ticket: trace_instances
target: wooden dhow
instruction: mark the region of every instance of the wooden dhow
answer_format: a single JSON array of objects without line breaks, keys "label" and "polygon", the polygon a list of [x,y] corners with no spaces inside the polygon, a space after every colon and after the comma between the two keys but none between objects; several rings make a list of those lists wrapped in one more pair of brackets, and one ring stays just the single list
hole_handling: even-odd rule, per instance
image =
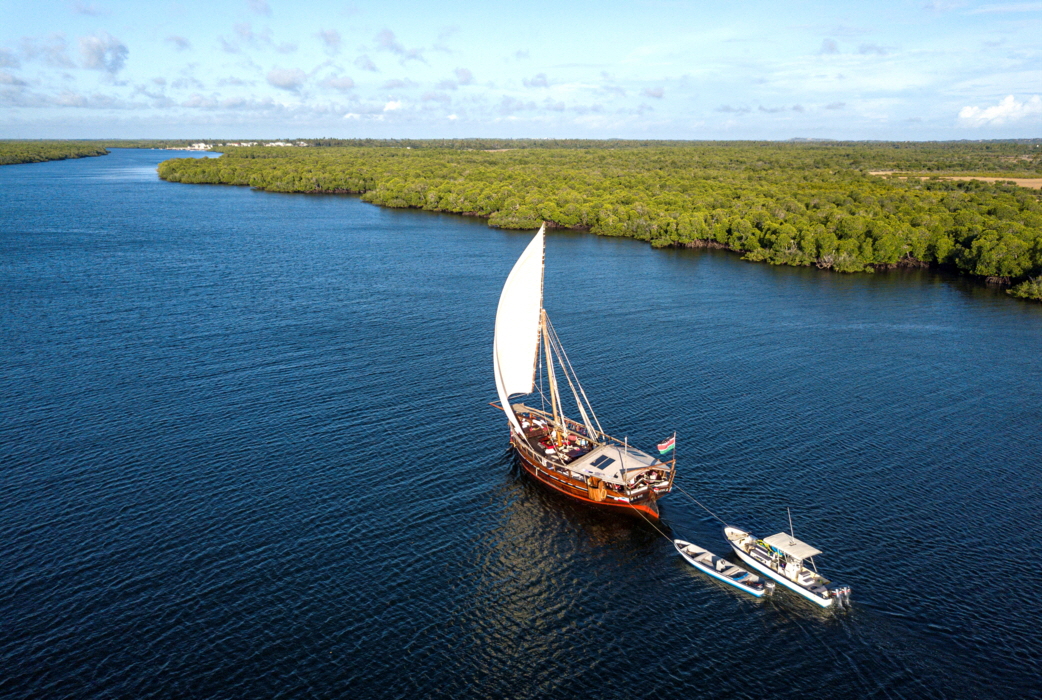
[{"label": "wooden dhow", "polygon": [[[493,353],[494,371],[499,403],[507,416],[511,443],[525,471],[539,482],[574,499],[605,508],[635,510],[648,517],[659,518],[658,499],[672,489],[675,470],[675,459],[664,461],[604,433],[542,304],[545,250],[545,223],[515,264],[504,285],[497,310]],[[558,380],[564,378],[580,420],[567,417]],[[537,391],[542,402],[540,409],[521,403],[511,403],[511,399],[532,394]]]}]

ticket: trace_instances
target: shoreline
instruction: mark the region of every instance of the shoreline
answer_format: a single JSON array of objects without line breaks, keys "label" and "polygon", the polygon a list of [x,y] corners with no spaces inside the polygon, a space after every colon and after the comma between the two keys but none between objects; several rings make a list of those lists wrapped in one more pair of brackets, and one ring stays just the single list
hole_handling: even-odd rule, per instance
[{"label": "shoreline", "polygon": [[[749,257],[750,252],[740,250],[711,239],[695,239],[687,242],[656,246],[652,241],[644,241],[654,249],[706,249],[721,250],[736,254],[743,262],[762,263],[792,267],[813,267],[821,271],[843,274],[872,274],[891,271],[920,269],[949,274],[956,279],[963,279],[984,287],[1005,287],[1006,297],[1029,302],[1042,303],[1042,298],[1027,297],[1013,294],[1011,290],[1012,281],[1009,277],[994,276],[980,277],[962,274],[954,266],[923,261],[907,255],[896,263],[869,263],[869,269],[855,272],[842,272],[820,264],[794,265],[790,263],[777,263]],[[222,183],[198,183],[171,181],[161,177],[165,181],[174,184],[199,185],[216,185],[238,187],[248,187],[252,190],[272,194],[307,195],[344,195],[357,196],[366,204],[388,209],[406,209],[448,215],[475,218],[490,219],[491,215],[473,211],[457,212],[441,209],[431,209],[415,206],[395,207],[366,200],[363,191],[344,189],[323,190],[319,189],[294,192],[271,191],[265,188],[246,184]],[[588,225],[569,226],[552,221],[545,221],[547,229],[585,233],[593,233]],[[514,229],[488,224],[489,228],[501,230],[530,230],[526,229]]]},{"label": "shoreline", "polygon": [[[1041,212],[1037,191],[1007,185],[943,182],[936,179],[919,185],[888,178],[866,177],[866,170],[846,169],[840,155],[832,171],[824,168],[821,154],[802,150],[765,153],[735,146],[701,147],[640,150],[521,152],[495,154],[508,160],[466,150],[407,151],[330,149],[305,153],[260,153],[232,151],[231,161],[177,158],[158,164],[159,176],[169,181],[198,184],[238,184],[269,192],[360,195],[365,202],[391,208],[408,208],[485,219],[491,228],[534,230],[544,221],[549,228],[632,238],[657,247],[719,248],[739,253],[745,260],[780,265],[869,273],[903,267],[950,266],[960,274],[983,284],[1010,286],[1011,295],[1042,300],[1042,279],[1032,236]],[[942,160],[949,173],[983,155],[972,153]],[[904,158],[930,168],[939,157],[928,150]],[[874,172],[915,172],[883,163]],[[889,152],[875,153],[866,146],[866,156],[889,158]],[[1005,179],[1001,173],[983,173],[975,176]]]}]

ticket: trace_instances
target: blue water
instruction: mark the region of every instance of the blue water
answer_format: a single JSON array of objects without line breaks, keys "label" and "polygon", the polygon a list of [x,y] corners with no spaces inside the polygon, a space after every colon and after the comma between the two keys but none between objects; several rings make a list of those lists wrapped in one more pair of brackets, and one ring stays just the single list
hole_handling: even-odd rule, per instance
[{"label": "blue water", "polygon": [[[785,529],[790,506],[797,536],[822,549],[818,569],[854,588],[851,611],[821,611],[784,590],[760,602],[699,575],[647,522],[598,513],[548,493],[525,478],[511,460],[491,374],[492,325],[500,287],[531,233],[494,231],[475,219],[376,208],[346,196],[275,195],[242,188],[170,184],[154,176],[162,151],[116,151],[107,157],[0,168],[0,696],[23,698],[402,698],[1022,697],[1036,695],[1042,671],[1042,617],[1037,600],[1042,560],[1042,308],[964,280],[924,271],[851,276],[746,263],[724,252],[657,250],[635,241],[558,232],[547,243],[546,306],[606,430],[646,448],[678,431],[679,484],[721,516],[768,534]],[[675,535],[727,553],[717,522],[678,492],[662,501],[663,521]]]}]

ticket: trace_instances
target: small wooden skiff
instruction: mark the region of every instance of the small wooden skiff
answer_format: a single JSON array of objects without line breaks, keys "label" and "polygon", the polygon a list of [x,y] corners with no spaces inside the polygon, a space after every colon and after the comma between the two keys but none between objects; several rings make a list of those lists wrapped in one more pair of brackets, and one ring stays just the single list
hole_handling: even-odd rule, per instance
[{"label": "small wooden skiff", "polygon": [[676,539],[674,545],[678,552],[694,567],[706,574],[756,597],[761,597],[772,594],[775,587],[774,582],[763,579],[700,547],[684,540]]},{"label": "small wooden skiff", "polygon": [[724,526],[724,537],[737,555],[755,570],[769,576],[799,595],[824,608],[831,607],[834,602],[849,604],[850,586],[832,583],[813,570],[806,567],[803,562],[809,559],[814,567],[813,557],[822,552],[796,539],[789,533],[779,533],[761,540],[747,531],[733,526]]}]

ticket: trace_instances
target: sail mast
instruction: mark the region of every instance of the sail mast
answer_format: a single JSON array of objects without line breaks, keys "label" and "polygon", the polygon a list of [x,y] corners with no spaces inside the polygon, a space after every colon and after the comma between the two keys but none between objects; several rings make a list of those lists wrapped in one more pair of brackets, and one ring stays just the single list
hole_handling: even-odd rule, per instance
[{"label": "sail mast", "polygon": [[553,421],[555,428],[555,437],[560,434],[560,428],[563,424],[559,393],[554,366],[552,351],[552,344],[547,333],[547,319],[545,310],[541,310],[541,336],[543,341],[546,358],[546,364],[549,387],[551,395],[551,405],[553,416]]},{"label": "sail mast", "polygon": [[[547,336],[548,341],[552,343],[554,351],[557,355],[559,363],[571,390],[584,425],[586,426],[588,437],[596,441],[597,432],[602,432],[592,407],[573,369],[561,342],[548,318],[544,311],[545,326],[549,332]],[[585,409],[589,407],[589,416]],[[594,421],[589,420],[592,414]],[[597,430],[593,429],[596,423]]]}]

